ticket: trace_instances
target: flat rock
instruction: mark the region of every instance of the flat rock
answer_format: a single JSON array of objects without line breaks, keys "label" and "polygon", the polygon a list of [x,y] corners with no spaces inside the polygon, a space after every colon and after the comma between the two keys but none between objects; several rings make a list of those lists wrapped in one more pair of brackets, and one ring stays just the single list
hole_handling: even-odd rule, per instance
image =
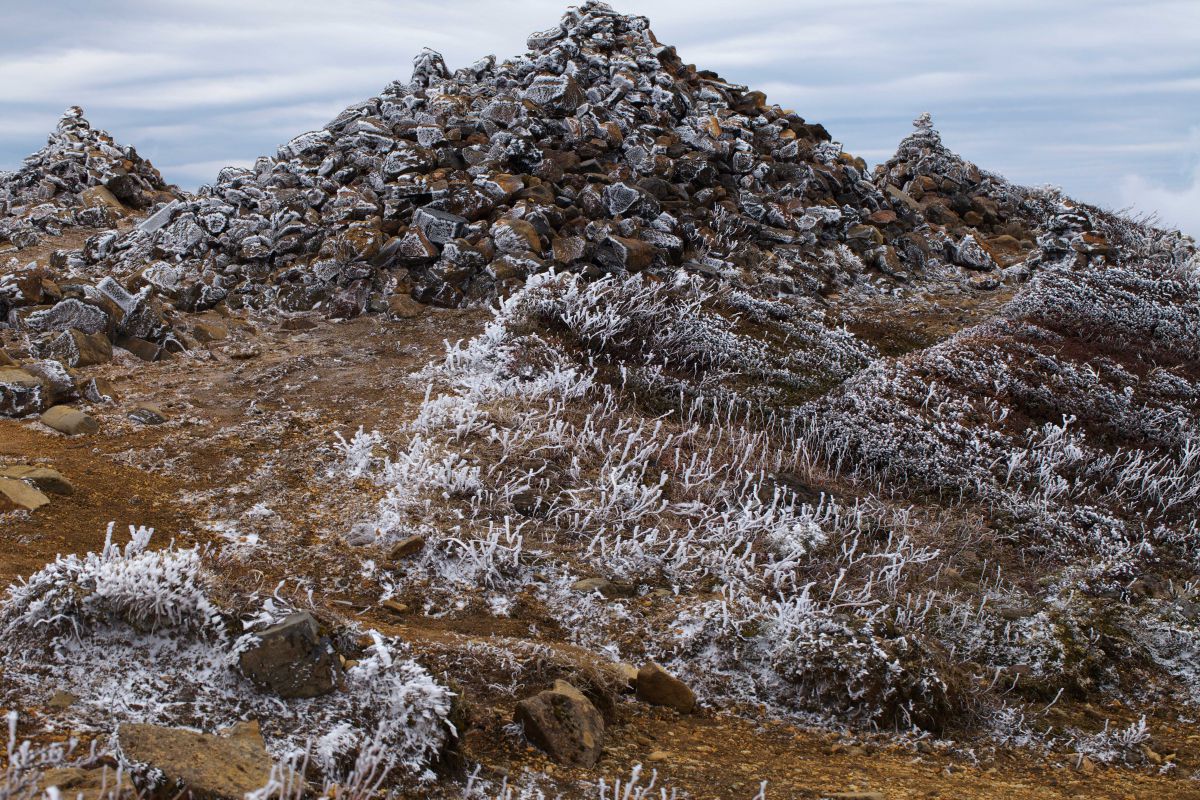
[{"label": "flat rock", "polygon": [[394,561],[401,560],[416,555],[424,548],[426,541],[424,537],[418,535],[407,537],[399,541],[390,548],[389,555],[389,560]]},{"label": "flat rock", "polygon": [[413,215],[413,224],[423,232],[429,241],[443,245],[458,237],[467,221],[465,218],[436,208],[419,208]]},{"label": "flat rock", "polygon": [[159,406],[147,403],[139,403],[132,408],[126,416],[133,421],[143,425],[159,425],[164,423],[167,419],[167,414],[161,410]]},{"label": "flat rock", "polygon": [[0,477],[0,511],[22,510],[33,511],[46,505],[50,502],[49,498],[41,491],[20,480],[6,477]]},{"label": "flat rock", "polygon": [[123,759],[132,764],[147,766],[160,771],[168,785],[168,796],[179,794],[185,797],[236,800],[267,785],[271,777],[272,761],[268,754],[257,722],[240,724],[223,736],[146,724],[122,724],[118,731],[118,746]]},{"label": "flat rock", "polygon": [[696,703],[695,694],[687,685],[669,673],[655,662],[649,662],[639,669],[636,685],[636,692],[639,699],[650,704],[670,707],[682,713],[689,713],[694,710]]},{"label": "flat rock", "polygon": [[32,313],[25,317],[23,324],[28,329],[39,332],[64,331],[73,328],[88,334],[106,331],[110,323],[110,317],[99,308],[69,297],[50,308]]},{"label": "flat rock", "polygon": [[54,405],[54,407],[47,409],[41,418],[42,425],[53,428],[60,433],[65,433],[70,437],[83,433],[95,433],[100,430],[100,423],[93,417],[67,405]]},{"label": "flat rock", "polygon": [[590,767],[598,761],[602,753],[604,733],[604,720],[599,711],[578,689],[563,681],[556,681],[554,687],[518,702],[513,721],[522,726],[527,738],[559,763]]},{"label": "flat rock", "polygon": [[318,621],[309,612],[298,612],[290,615],[280,622],[255,633],[256,641],[240,654],[239,661],[242,672],[261,690],[273,692],[283,698],[310,698],[330,693],[337,688],[340,676],[340,664],[328,638],[321,635]]},{"label": "flat rock", "polygon": [[57,471],[47,467],[35,465],[16,465],[0,468],[0,477],[15,480],[30,482],[38,489],[44,492],[66,496],[74,493],[74,487]]},{"label": "flat rock", "polygon": [[91,434],[99,431],[99,423],[91,416],[68,406],[59,405],[52,407],[41,415],[40,421],[47,426],[67,435]]}]

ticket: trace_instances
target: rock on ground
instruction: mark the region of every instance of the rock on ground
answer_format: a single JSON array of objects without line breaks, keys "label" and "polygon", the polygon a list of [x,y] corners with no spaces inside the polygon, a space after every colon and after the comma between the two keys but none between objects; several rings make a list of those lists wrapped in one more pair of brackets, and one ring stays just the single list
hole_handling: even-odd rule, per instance
[{"label": "rock on ground", "polygon": [[337,688],[341,672],[338,659],[328,638],[321,635],[319,624],[313,616],[305,611],[290,615],[280,622],[255,633],[257,641],[239,655],[241,670],[262,690],[271,691],[283,698],[310,698],[330,693]]},{"label": "rock on ground", "polygon": [[637,697],[647,703],[670,707],[682,713],[689,713],[694,710],[696,703],[695,694],[688,686],[654,662],[649,662],[639,670],[636,685]]},{"label": "rock on ground", "polygon": [[117,737],[120,754],[127,763],[159,770],[167,784],[168,795],[198,798],[240,800],[248,793],[265,787],[271,778],[272,760],[268,754],[257,722],[238,724],[225,735],[216,735],[146,724],[125,724],[120,727]]},{"label": "rock on ground", "polygon": [[560,763],[588,767],[593,766],[599,759],[602,753],[605,726],[603,717],[591,702],[575,687],[560,680],[552,688],[518,702],[513,721],[521,725],[528,739]]},{"label": "rock on ground", "polygon": [[90,434],[99,431],[99,423],[91,416],[76,409],[60,405],[51,408],[42,414],[40,421],[49,427],[67,435]]}]

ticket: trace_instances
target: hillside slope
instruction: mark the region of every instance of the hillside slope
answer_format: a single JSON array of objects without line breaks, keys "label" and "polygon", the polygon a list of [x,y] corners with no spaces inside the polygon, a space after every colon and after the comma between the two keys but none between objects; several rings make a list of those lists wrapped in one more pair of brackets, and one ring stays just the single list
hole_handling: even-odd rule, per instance
[{"label": "hillside slope", "polygon": [[[927,115],[873,174],[819,126],[683,61],[637,18],[590,1],[530,40],[526,56],[450,71],[435,52],[418,55],[413,74],[244,170],[228,168],[193,196],[172,193],[145,162],[125,159],[147,187],[115,220],[78,216],[86,232],[7,233],[13,259],[0,270],[0,464],[6,577],[15,581],[0,611],[4,702],[40,740],[69,730],[99,742],[145,786],[171,773],[173,753],[138,756],[132,725],[216,731],[254,719],[258,776],[302,770],[314,792],[368,794],[504,796],[504,778],[539,785],[507,796],[598,796],[594,781],[648,764],[693,796],[809,796],[873,790],[888,796],[1188,796],[1200,766],[1197,514],[1200,503],[1200,262],[1192,239],[990,174],[946,149]],[[5,183],[4,231],[25,230],[29,193],[60,175],[64,210],[111,177],[72,147],[49,147]],[[91,127],[72,114],[58,136],[82,138]],[[224,740],[203,744],[215,765]]]}]

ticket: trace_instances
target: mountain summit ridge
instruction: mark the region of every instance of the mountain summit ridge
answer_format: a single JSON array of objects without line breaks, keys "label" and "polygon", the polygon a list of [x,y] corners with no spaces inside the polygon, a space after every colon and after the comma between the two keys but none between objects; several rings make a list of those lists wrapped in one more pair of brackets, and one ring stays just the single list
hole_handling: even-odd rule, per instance
[{"label": "mountain summit ridge", "polygon": [[[1200,259],[1193,239],[988,172],[949,150],[925,113],[891,158],[870,171],[820,126],[691,64],[653,37],[647,21],[590,1],[528,40],[529,54],[452,69],[431,49],[417,54],[411,74],[245,168],[226,168],[195,194],[155,194],[139,209],[114,196],[111,217],[79,217],[74,201],[111,179],[70,141],[91,134],[78,113],[8,192],[42,191],[39,176],[74,175],[57,198],[79,226],[9,240],[0,287],[0,516],[8,536],[0,565],[19,580],[0,604],[0,693],[32,713],[38,736],[70,727],[108,743],[139,781],[224,782],[222,752],[275,781],[266,793],[364,800],[382,790],[423,796],[610,797],[603,775],[631,775],[624,794],[649,797],[642,762],[696,796],[932,796],[1185,794],[1200,769],[1194,714],[1200,702]],[[0,231],[29,225],[38,206],[3,206]],[[140,520],[124,546],[114,543],[112,518]],[[152,523],[181,542],[152,549]],[[309,789],[279,787],[296,769]]]}]

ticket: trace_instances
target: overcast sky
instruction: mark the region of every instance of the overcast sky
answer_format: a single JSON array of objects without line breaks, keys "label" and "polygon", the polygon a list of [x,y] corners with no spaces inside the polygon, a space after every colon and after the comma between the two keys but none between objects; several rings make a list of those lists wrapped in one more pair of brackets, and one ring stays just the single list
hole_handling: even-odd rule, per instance
[{"label": "overcast sky", "polygon": [[[875,163],[889,156],[919,111],[930,111],[947,144],[966,158],[1021,183],[1059,185],[1078,198],[1106,206],[1158,213],[1163,222],[1200,236],[1200,0],[908,0],[790,0],[643,0],[614,4],[621,12],[647,14],[660,41],[676,45],[683,60],[765,91],[770,99],[827,128],[847,149]],[[154,161],[168,180],[193,189],[228,164],[246,164],[302,131],[320,127],[345,106],[379,92],[391,79],[409,79],[412,57],[425,45],[440,50],[453,70],[491,52],[502,58],[524,52],[526,34],[555,25],[567,3],[538,0],[441,0],[437,2],[388,0],[0,0],[0,169],[16,169],[24,155],[37,149],[66,106],[82,104],[90,120]]]}]

